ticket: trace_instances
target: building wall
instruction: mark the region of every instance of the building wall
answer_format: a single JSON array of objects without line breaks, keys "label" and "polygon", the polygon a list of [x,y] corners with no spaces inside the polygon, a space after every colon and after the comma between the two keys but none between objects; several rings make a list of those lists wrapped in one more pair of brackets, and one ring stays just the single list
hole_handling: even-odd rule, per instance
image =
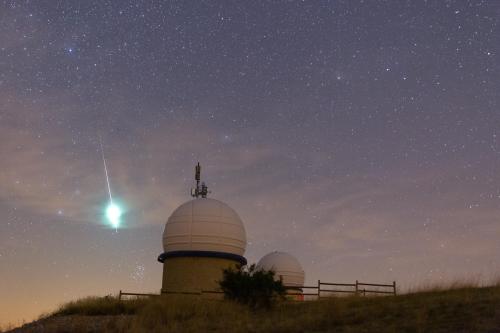
[{"label": "building wall", "polygon": [[222,278],[224,269],[231,267],[236,268],[239,263],[235,261],[221,258],[199,257],[176,257],[166,259],[163,265],[163,271],[162,292],[193,292],[198,293],[202,291],[221,291],[218,283]]}]

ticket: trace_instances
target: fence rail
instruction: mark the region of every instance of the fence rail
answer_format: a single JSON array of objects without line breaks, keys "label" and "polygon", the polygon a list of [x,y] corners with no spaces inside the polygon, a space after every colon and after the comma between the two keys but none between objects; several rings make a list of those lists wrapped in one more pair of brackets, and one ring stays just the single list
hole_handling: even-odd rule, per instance
[{"label": "fence rail", "polygon": [[355,284],[338,283],[331,283],[321,282],[317,282],[322,285],[339,286],[346,286],[353,287],[357,285]]},{"label": "fence rail", "polygon": [[393,287],[393,284],[378,284],[362,283],[357,283],[358,286],[362,285],[365,286],[369,286],[386,287]]},{"label": "fence rail", "polygon": [[320,292],[335,293],[351,293],[355,294],[357,292],[354,290],[346,290],[330,289],[321,289]]},{"label": "fence rail", "polygon": [[[317,286],[305,286],[287,287],[288,295],[299,296],[314,296],[318,299],[330,297],[337,293],[344,294],[348,293],[360,296],[365,296],[368,294],[393,295],[397,295],[396,280],[391,284],[385,284],[363,283],[356,280],[356,282],[351,284],[349,283],[338,283],[322,282],[319,279]],[[159,296],[162,294],[188,294],[192,295],[215,294],[222,294],[222,291],[217,291],[203,290],[199,292],[161,292],[161,294],[141,293],[135,293],[123,292],[120,289],[119,296],[119,300],[121,300],[123,296],[148,297],[154,297]],[[345,287],[351,289],[335,289],[321,288],[324,287]],[[316,290],[316,292],[301,292],[305,289],[310,290]],[[367,289],[364,287],[376,287],[382,289]]]}]

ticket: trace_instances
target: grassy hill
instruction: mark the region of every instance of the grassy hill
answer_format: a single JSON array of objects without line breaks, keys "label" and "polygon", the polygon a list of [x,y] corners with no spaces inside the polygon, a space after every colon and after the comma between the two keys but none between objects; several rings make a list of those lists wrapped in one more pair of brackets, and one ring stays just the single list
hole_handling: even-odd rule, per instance
[{"label": "grassy hill", "polygon": [[206,332],[274,332],[395,332],[445,332],[454,333],[477,332],[500,333],[500,286],[479,288],[467,287],[444,290],[432,290],[397,296],[381,297],[343,297],[304,302],[285,302],[278,304],[270,310],[251,311],[247,307],[227,301],[203,299],[196,297],[169,296],[119,302],[116,298],[89,298],[66,304],[54,313],[36,322],[27,325],[12,332]]}]

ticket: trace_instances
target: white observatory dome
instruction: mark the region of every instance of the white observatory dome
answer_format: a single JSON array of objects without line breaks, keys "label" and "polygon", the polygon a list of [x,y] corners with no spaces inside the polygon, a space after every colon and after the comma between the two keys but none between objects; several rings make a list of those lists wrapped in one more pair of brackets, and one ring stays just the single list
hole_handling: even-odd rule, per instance
[{"label": "white observatory dome", "polygon": [[265,270],[273,270],[275,273],[275,278],[278,279],[281,277],[283,282],[283,285],[287,286],[296,287],[303,286],[305,279],[305,274],[303,269],[301,265],[297,259],[293,256],[287,253],[275,251],[268,254],[261,258],[257,264],[257,268]]},{"label": "white observatory dome", "polygon": [[246,235],[243,223],[238,215],[231,207],[220,201],[208,198],[199,198],[187,202],[178,207],[171,215],[166,223],[163,235],[163,246],[165,253],[177,251],[209,251],[233,254],[241,256],[244,254],[246,246]]}]

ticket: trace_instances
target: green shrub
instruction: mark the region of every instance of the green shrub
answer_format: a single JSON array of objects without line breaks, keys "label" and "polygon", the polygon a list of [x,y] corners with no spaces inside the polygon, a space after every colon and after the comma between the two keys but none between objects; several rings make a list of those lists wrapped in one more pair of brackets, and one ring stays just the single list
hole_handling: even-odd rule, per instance
[{"label": "green shrub", "polygon": [[223,279],[219,283],[222,290],[226,298],[232,300],[248,305],[253,309],[262,308],[269,308],[278,300],[284,298],[286,290],[281,280],[275,280],[273,271],[267,271],[259,269],[254,265],[239,267],[235,269],[230,268],[223,271]]}]

